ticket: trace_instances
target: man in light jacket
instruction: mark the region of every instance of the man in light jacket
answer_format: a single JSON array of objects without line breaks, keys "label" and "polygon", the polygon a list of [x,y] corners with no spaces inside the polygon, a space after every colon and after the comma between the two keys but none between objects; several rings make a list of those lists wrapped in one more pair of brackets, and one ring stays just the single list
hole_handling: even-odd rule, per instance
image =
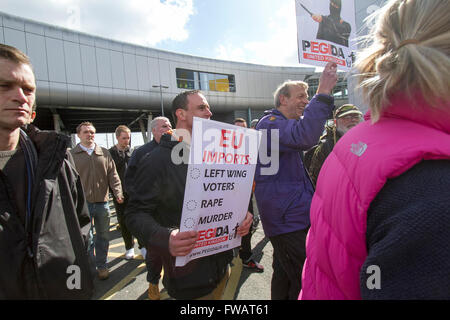
[{"label": "man in light jacket", "polygon": [[92,260],[94,256],[93,251],[95,246],[95,263],[99,278],[103,280],[109,277],[109,271],[107,267],[107,255],[109,247],[109,239],[108,235],[110,222],[109,213],[109,188],[111,188],[118,203],[123,203],[123,196],[120,179],[114,162],[108,150],[99,146],[95,142],[95,134],[96,130],[92,123],[88,122],[83,122],[77,128],[77,132],[80,142],[71,152],[84,189],[91,218],[96,231],[96,239],[90,241],[89,252]]}]

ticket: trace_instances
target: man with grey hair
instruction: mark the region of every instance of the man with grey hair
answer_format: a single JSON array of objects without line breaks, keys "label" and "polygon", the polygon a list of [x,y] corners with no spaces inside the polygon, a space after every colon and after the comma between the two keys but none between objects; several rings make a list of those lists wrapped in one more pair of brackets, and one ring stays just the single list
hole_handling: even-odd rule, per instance
[{"label": "man with grey hair", "polygon": [[[130,195],[134,186],[135,176],[140,160],[147,154],[151,152],[160,142],[161,136],[168,131],[172,129],[169,119],[165,117],[158,117],[153,119],[150,124],[153,137],[152,141],[145,144],[134,151],[130,159],[125,176],[125,188]],[[162,267],[162,261],[157,255],[147,252],[146,248],[139,243],[142,254],[146,262],[148,272],[147,275],[147,280],[149,283],[148,296],[150,300],[160,300],[160,295],[158,286]]]},{"label": "man with grey hair", "polygon": [[[308,149],[315,145],[323,131],[326,120],[331,117],[334,106],[332,92],[337,80],[337,67],[335,63],[328,63],[325,68],[320,78],[317,93],[310,102],[308,98],[308,85],[301,81],[288,81],[279,86],[274,94],[275,108],[266,112],[256,126],[256,130],[264,130],[262,134],[267,135],[267,152],[273,157],[277,155],[273,152],[279,152],[278,171],[271,175],[264,174],[264,169],[271,166],[258,160],[255,175],[255,195],[264,232],[271,242],[273,247],[273,271],[271,289],[271,295],[273,300],[297,299],[301,286],[301,271],[306,258],[305,249],[306,234],[310,225],[309,216],[309,211],[314,189],[304,167],[301,155],[303,151]],[[274,145],[272,150],[272,135],[279,134],[279,147]]]},{"label": "man with grey hair", "polygon": [[150,124],[153,140],[145,144],[134,151],[129,161],[127,170],[125,176],[125,182],[126,188],[130,194],[134,179],[134,175],[138,165],[143,156],[152,151],[159,143],[162,135],[168,131],[172,129],[172,127],[169,119],[165,117],[157,117],[152,120]]}]

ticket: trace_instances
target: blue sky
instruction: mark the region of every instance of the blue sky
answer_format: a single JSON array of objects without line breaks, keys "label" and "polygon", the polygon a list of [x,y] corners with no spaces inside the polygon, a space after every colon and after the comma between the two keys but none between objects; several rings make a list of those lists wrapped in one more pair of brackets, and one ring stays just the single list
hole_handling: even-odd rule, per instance
[{"label": "blue sky", "polygon": [[160,49],[206,57],[259,64],[283,66],[298,66],[294,0],[39,0],[2,0],[0,11],[104,37]]}]

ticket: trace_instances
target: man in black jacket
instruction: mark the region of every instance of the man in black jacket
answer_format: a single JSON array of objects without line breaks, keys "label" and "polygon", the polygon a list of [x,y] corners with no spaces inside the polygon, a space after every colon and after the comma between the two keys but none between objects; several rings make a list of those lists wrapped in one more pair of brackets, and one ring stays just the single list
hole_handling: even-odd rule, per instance
[{"label": "man in black jacket", "polygon": [[[170,296],[177,299],[220,299],[230,272],[229,265],[233,257],[231,250],[193,260],[183,267],[175,267],[175,257],[188,255],[194,248],[198,235],[196,231],[179,232],[188,165],[183,161],[179,164],[178,157],[186,158],[189,147],[193,121],[193,116],[208,119],[212,116],[208,102],[201,92],[195,90],[181,93],[173,100],[172,109],[176,122],[176,133],[163,135],[160,144],[150,153],[141,160],[135,176],[134,191],[130,196],[130,200],[126,212],[126,223],[133,234],[147,245],[148,249],[159,253],[163,261],[164,271],[163,283]],[[253,217],[249,212],[238,230],[238,235],[243,236],[247,234],[252,223]]]},{"label": "man in black jacket", "polygon": [[28,57],[15,48],[0,43],[0,299],[89,299],[93,292],[93,284],[87,254],[87,237],[90,227],[90,220],[80,179],[73,165],[73,161],[67,150],[70,138],[53,132],[42,132],[28,124],[32,118],[36,87],[34,74]]},{"label": "man in black jacket", "polygon": [[131,131],[126,125],[119,125],[115,131],[116,138],[118,143],[108,150],[115,164],[117,172],[119,176],[123,193],[123,201],[119,203],[114,195],[113,200],[117,218],[122,236],[125,246],[125,259],[130,260],[134,258],[134,239],[132,235],[129,231],[124,222],[124,214],[128,199],[128,195],[124,187],[125,185],[125,175],[132,152],[130,148]]}]

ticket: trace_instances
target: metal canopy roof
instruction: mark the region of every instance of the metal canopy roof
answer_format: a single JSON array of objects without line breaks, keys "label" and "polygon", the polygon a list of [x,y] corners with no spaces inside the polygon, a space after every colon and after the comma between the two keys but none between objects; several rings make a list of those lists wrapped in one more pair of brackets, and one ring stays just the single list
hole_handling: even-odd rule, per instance
[{"label": "metal canopy roof", "polygon": [[[141,128],[138,120],[142,118],[145,132],[147,128],[148,112],[140,111],[95,110],[62,108],[52,108],[38,107],[37,114],[34,124],[42,130],[55,130],[54,118],[53,114],[57,114],[61,120],[60,125],[62,131],[70,133],[76,133],[76,128],[81,122],[88,121],[92,122],[96,129],[97,133],[109,133],[114,132],[117,126],[122,125],[126,125],[134,132],[140,132]],[[156,112],[152,112],[153,118],[160,116],[160,113]]]}]

